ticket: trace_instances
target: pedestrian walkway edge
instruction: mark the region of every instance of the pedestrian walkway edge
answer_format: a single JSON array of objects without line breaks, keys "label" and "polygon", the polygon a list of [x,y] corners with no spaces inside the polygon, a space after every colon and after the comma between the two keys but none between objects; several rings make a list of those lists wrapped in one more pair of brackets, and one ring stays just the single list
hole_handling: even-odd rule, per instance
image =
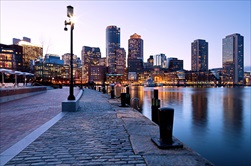
[{"label": "pedestrian walkway edge", "polygon": [[4,165],[19,153],[35,140],[52,126],[57,122],[66,114],[65,112],[61,112],[53,118],[38,128],[31,133],[15,144],[0,154],[0,166],[2,166]]}]

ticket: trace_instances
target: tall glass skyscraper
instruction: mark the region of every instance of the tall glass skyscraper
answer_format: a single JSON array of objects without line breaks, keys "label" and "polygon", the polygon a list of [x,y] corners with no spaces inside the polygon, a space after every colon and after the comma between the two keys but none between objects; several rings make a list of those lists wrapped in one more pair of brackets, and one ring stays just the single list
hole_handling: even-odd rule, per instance
[{"label": "tall glass skyscraper", "polygon": [[205,42],[207,41],[200,39],[194,40],[191,45],[191,70],[194,71],[207,71],[208,69],[208,42]]},{"label": "tall glass skyscraper", "polygon": [[143,39],[142,41],[141,36],[135,33],[136,34],[131,35],[129,40],[128,41],[128,72],[138,72],[142,71],[143,67]]},{"label": "tall glass skyscraper", "polygon": [[108,67],[108,73],[116,73],[116,51],[119,47],[120,49],[120,28],[116,27],[118,26],[111,25],[113,26],[108,26],[106,29],[106,53],[107,63],[106,63]]},{"label": "tall glass skyscraper", "polygon": [[222,54],[223,80],[224,83],[238,84],[242,84],[243,83],[244,71],[244,64],[243,66],[244,60],[244,37],[237,33],[231,35],[229,35],[224,38],[222,42],[223,42],[222,49]]}]

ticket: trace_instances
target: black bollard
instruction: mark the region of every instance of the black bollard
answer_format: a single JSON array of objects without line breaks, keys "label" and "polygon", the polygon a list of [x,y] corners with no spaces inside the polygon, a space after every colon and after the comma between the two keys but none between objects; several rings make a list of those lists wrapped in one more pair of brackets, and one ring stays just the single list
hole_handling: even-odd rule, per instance
[{"label": "black bollard", "polygon": [[155,89],[154,92],[154,98],[152,98],[152,108],[151,106],[152,112],[152,121],[157,124],[159,124],[158,111],[158,110],[160,107],[160,100],[158,98],[158,90]]},{"label": "black bollard", "polygon": [[166,108],[168,107],[164,108],[160,108],[159,111],[159,122],[160,136],[160,140],[165,143],[170,144],[172,144],[172,140],[173,126],[174,109],[170,108]]},{"label": "black bollard", "polygon": [[158,138],[152,138],[152,141],[161,149],[179,148],[183,148],[183,146],[181,142],[176,139],[173,139],[172,135],[173,131],[173,126],[174,110],[173,108],[169,108],[165,107],[163,108],[159,108],[159,114],[158,112],[159,121],[159,125],[160,137]]},{"label": "black bollard", "polygon": [[160,101],[161,100],[154,98],[152,100],[152,107],[151,105],[152,113],[152,121],[155,123],[159,125],[158,108],[159,110],[160,106]]},{"label": "black bollard", "polygon": [[104,95],[106,93],[105,86],[103,84],[102,91]]},{"label": "black bollard", "polygon": [[99,85],[98,90],[100,93],[101,91],[101,87]]},{"label": "black bollard", "polygon": [[130,99],[131,101],[129,91],[129,87],[127,85],[126,90],[126,105],[127,103],[130,107]]},{"label": "black bollard", "polygon": [[119,107],[126,107],[126,93],[121,93],[121,106]]},{"label": "black bollard", "polygon": [[114,85],[112,83],[111,88],[111,99],[114,99],[115,96],[114,91]]}]

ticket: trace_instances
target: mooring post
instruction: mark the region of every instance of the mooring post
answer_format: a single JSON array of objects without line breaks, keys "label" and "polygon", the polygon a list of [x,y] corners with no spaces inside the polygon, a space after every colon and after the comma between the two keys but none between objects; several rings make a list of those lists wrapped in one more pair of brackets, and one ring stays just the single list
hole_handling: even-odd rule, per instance
[{"label": "mooring post", "polygon": [[159,138],[152,138],[152,141],[161,149],[179,148],[183,148],[183,144],[179,141],[175,139],[173,139],[172,135],[173,131],[173,127],[174,109],[172,108],[164,107],[158,109],[159,127],[160,134]]},{"label": "mooring post", "polygon": [[111,84],[111,99],[114,99],[115,96],[114,91],[114,84]]},{"label": "mooring post", "polygon": [[154,89],[154,97],[152,99],[152,108],[151,106],[152,112],[152,121],[157,124],[159,124],[158,115],[158,110],[160,107],[160,100],[158,98],[158,90]]},{"label": "mooring post", "polygon": [[127,85],[126,90],[126,105],[127,103],[130,107],[130,100],[129,87]]},{"label": "mooring post", "polygon": [[126,93],[121,93],[121,107],[126,107]]}]

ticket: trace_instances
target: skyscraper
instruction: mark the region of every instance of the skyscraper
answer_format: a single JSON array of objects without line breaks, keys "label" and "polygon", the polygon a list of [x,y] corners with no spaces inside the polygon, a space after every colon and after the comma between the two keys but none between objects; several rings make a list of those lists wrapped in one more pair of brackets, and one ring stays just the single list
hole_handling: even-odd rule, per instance
[{"label": "skyscraper", "polygon": [[223,82],[227,83],[227,82],[235,84],[238,84],[243,83],[244,71],[243,65],[244,61],[244,37],[237,33],[231,35],[229,35],[224,38],[222,42],[223,42],[222,49],[223,50],[222,55],[223,78]]},{"label": "skyscraper", "polygon": [[90,67],[93,66],[97,66],[99,65],[99,61],[101,57],[101,53],[99,48],[84,46],[82,48],[82,78],[84,83],[88,82],[89,81],[90,71]]},{"label": "skyscraper", "polygon": [[128,41],[128,72],[139,72],[143,70],[143,39],[142,41],[141,36],[135,33],[136,34],[131,35],[129,40]]},{"label": "skyscraper", "polygon": [[114,26],[108,26],[106,29],[106,53],[107,63],[106,63],[108,67],[108,73],[116,73],[116,51],[119,47],[120,49],[120,28],[117,28],[119,27],[112,25]]},{"label": "skyscraper", "polygon": [[208,69],[208,42],[205,42],[207,41],[200,39],[198,39],[193,42],[192,41],[191,48],[191,70],[194,71],[207,71]]},{"label": "skyscraper", "polygon": [[126,53],[124,48],[118,48],[116,51],[116,69],[115,67],[116,71],[115,70],[116,74],[121,74],[123,75],[125,71],[126,67]]}]

